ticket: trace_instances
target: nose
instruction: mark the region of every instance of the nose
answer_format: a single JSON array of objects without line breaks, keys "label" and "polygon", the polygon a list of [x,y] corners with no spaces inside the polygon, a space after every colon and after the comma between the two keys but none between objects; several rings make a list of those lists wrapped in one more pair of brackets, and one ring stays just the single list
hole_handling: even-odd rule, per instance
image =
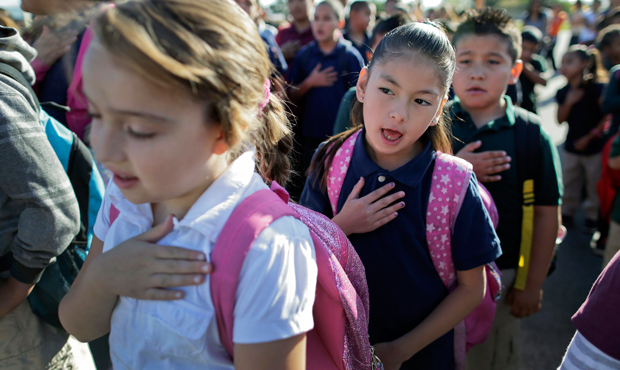
[{"label": "nose", "polygon": [[394,104],[390,113],[390,118],[394,120],[399,123],[406,122],[408,118],[408,115],[407,104],[402,103],[398,102],[398,103]]},{"label": "nose", "polygon": [[125,158],[123,147],[124,140],[121,129],[113,127],[113,125],[103,123],[98,120],[91,122],[90,140],[93,151],[97,160],[105,165],[107,163],[119,163],[126,159]]},{"label": "nose", "polygon": [[482,67],[480,64],[476,63],[475,63],[471,71],[470,78],[470,79],[475,80],[480,80],[485,78],[484,72]]}]

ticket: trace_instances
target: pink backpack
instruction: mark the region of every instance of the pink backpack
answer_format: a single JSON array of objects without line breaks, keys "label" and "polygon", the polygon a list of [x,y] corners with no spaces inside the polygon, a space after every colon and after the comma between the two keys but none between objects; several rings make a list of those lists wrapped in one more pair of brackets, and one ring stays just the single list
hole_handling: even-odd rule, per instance
[{"label": "pink backpack", "polygon": [[[461,159],[441,152],[437,152],[431,185],[426,222],[426,237],[432,261],[445,286],[451,291],[457,286],[457,279],[450,247],[453,227],[462,204],[472,173],[472,165]],[[490,333],[495,315],[496,301],[501,290],[501,283],[498,267],[493,262],[486,265],[487,289],[482,303],[455,327],[455,353],[456,369],[464,369],[465,353],[474,345],[484,342]],[[351,160],[356,141],[361,130],[348,138],[336,153],[328,172],[327,190],[333,214],[337,214],[337,205],[342,188]],[[498,219],[497,209],[488,191],[479,183],[482,200],[496,228]]]},{"label": "pink backpack", "polygon": [[[210,284],[220,339],[228,354],[233,358],[234,347],[232,339],[234,320],[233,316],[238,280],[245,257],[254,241],[273,221],[285,216],[292,216],[303,222],[309,229],[315,248],[318,271],[317,285],[313,309],[314,329],[307,333],[307,370],[382,370],[383,366],[374,355],[368,339],[368,291],[364,268],[355,250],[341,230],[325,216],[301,206],[288,202],[288,193],[274,181],[270,190],[261,190],[248,197],[237,206],[222,229],[211,254],[211,259],[214,269],[210,277]],[[112,205],[110,209],[110,224],[118,217],[119,211]]]}]

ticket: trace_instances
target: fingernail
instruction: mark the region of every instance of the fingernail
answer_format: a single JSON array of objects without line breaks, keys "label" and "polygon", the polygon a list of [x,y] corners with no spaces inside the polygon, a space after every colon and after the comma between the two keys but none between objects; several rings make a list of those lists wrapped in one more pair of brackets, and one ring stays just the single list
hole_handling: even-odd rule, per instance
[{"label": "fingernail", "polygon": [[394,217],[398,216],[398,212],[396,212],[392,215],[394,215]]},{"label": "fingernail", "polygon": [[405,205],[404,201],[403,203],[402,201],[400,204],[400,207],[404,207]]},{"label": "fingernail", "polygon": [[198,275],[194,277],[193,280],[196,283],[200,283],[201,279],[201,276],[198,276]]},{"label": "fingernail", "polygon": [[204,261],[206,260],[206,256],[203,254],[198,254],[196,257],[197,260]]},{"label": "fingernail", "polygon": [[511,157],[509,156],[505,157],[508,159],[506,160],[511,160]]},{"label": "fingernail", "polygon": [[202,266],[201,269],[202,271],[206,273],[210,272],[211,268],[211,266],[207,264],[207,265]]},{"label": "fingernail", "polygon": [[391,182],[393,183],[390,183],[390,186],[393,187],[395,186],[395,183]]},{"label": "fingernail", "polygon": [[400,197],[404,197],[405,195],[404,191],[401,191],[399,194]]},{"label": "fingernail", "polygon": [[178,298],[182,298],[182,292],[177,292],[176,294],[175,292],[175,297]]}]

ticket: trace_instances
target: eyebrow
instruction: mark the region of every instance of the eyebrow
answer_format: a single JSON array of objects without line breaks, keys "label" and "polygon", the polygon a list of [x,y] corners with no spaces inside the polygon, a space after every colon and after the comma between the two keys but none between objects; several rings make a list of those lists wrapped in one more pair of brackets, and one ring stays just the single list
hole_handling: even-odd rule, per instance
[{"label": "eyebrow", "polygon": [[[111,110],[118,114],[134,117],[142,118],[146,118],[146,119],[158,121],[162,123],[173,123],[177,122],[174,119],[162,116],[149,113],[129,110],[111,108]],[[89,103],[89,105],[93,105],[90,102],[92,101],[87,95],[85,91],[81,92]]]},{"label": "eyebrow", "polygon": [[[380,78],[385,80],[399,88],[401,87],[391,76],[384,73],[380,74]],[[437,96],[440,94],[434,90],[428,90],[424,89],[414,92],[417,94],[423,94]]]},{"label": "eyebrow", "polygon": [[[474,53],[474,51],[469,50],[458,53],[457,51],[457,57],[461,56],[465,56],[470,55]],[[485,55],[489,56],[493,56],[497,57],[504,58],[506,57],[502,54],[497,52],[489,52],[489,53]]]}]

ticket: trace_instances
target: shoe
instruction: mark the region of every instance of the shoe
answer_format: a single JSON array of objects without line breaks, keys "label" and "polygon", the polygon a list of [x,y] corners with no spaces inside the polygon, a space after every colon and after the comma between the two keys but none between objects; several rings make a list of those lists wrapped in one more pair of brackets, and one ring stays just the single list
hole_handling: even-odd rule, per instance
[{"label": "shoe", "polygon": [[582,231],[587,233],[594,234],[598,229],[598,224],[597,220],[590,219],[586,219],[582,228]]},{"label": "shoe", "polygon": [[592,253],[597,256],[603,256],[605,248],[606,240],[606,238],[602,238],[600,233],[601,232],[597,231],[593,234],[591,241],[590,242],[590,246],[592,249]]}]

